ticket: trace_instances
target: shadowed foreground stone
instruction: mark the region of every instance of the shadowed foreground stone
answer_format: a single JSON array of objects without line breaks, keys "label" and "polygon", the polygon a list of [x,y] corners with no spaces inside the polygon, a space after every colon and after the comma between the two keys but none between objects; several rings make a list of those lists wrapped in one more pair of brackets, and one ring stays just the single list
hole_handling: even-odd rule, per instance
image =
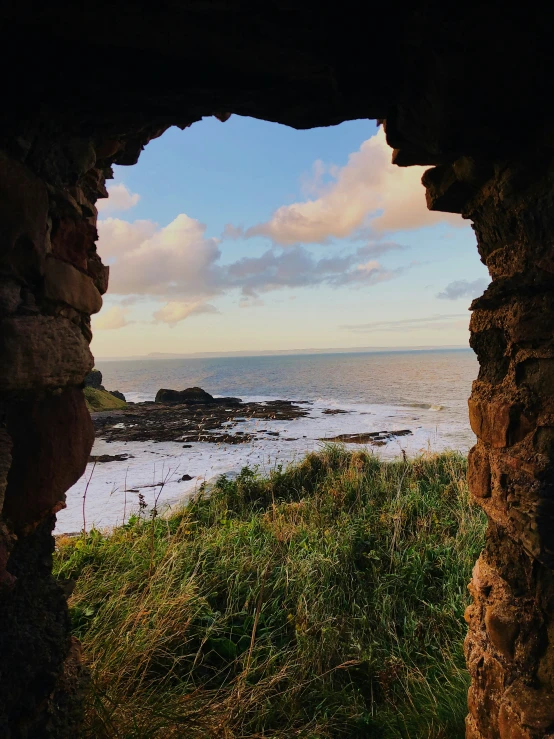
[{"label": "shadowed foreground stone", "polygon": [[37,526],[32,536],[22,537],[15,545],[10,555],[9,570],[14,582],[9,591],[9,597],[0,598],[0,653],[2,657],[2,668],[0,672],[0,737],[65,737],[76,736],[76,728],[81,718],[83,692],[86,685],[86,676],[80,663],[80,650],[78,644],[69,634],[70,625],[64,593],[51,575],[53,544],[51,533],[55,518],[51,516]]},{"label": "shadowed foreground stone", "polygon": [[[64,507],[65,491],[81,477],[85,469],[94,439],[94,430],[81,389],[69,387],[57,394],[45,394],[41,399],[34,396],[18,399],[9,405],[6,415],[6,427],[13,444],[12,460],[8,476],[3,512],[18,534],[27,530],[44,517],[52,514]],[[29,458],[33,459],[33,464],[29,464]]]}]

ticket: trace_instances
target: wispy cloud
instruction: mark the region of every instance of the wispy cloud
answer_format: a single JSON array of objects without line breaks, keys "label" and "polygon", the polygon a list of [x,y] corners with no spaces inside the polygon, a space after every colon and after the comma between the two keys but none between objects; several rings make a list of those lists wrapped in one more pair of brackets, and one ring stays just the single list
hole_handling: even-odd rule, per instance
[{"label": "wispy cloud", "polygon": [[[326,169],[320,160],[315,163],[312,177],[303,184],[303,190],[311,199],[278,208],[269,220],[246,229],[228,224],[225,228],[222,238],[235,238],[265,236],[274,243],[285,247],[297,244],[322,243],[351,236],[360,229],[369,227],[374,235],[432,225],[444,221],[456,226],[466,225],[461,216],[429,211],[426,206],[424,189],[420,181],[425,167],[398,168],[391,163],[391,151],[386,142],[384,132],[380,129],[377,134],[363,143],[358,151],[350,155],[348,162],[343,168],[331,167]],[[331,178],[331,182],[324,183],[325,173]]]},{"label": "wispy cloud", "polygon": [[472,299],[481,295],[488,285],[490,281],[484,278],[480,278],[473,281],[460,280],[449,283],[443,290],[437,294],[437,298],[447,300],[455,300],[461,298],[467,298]]},{"label": "wispy cloud", "polygon": [[444,328],[452,328],[454,323],[463,321],[465,326],[469,324],[469,313],[457,313],[455,314],[436,314],[421,318],[394,320],[376,321],[359,324],[350,324],[342,325],[340,328],[358,333],[367,333],[379,331],[384,331],[388,332],[393,331],[414,330],[431,328],[435,329]]}]

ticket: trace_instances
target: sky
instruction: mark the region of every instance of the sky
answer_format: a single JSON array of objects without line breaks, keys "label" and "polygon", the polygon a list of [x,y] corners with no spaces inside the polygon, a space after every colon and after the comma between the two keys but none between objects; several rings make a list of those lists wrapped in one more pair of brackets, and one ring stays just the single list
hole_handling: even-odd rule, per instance
[{"label": "sky", "polygon": [[479,260],[474,232],[459,215],[428,212],[421,177],[424,167],[401,168],[393,166],[383,130],[370,120],[346,122],[338,126],[303,131],[234,115],[226,123],[208,117],[183,131],[173,128],[147,145],[136,166],[114,168],[114,179],[108,182],[109,199],[99,201],[98,251],[110,270],[110,283],[102,311],[93,318],[93,352],[97,358],[145,355],[152,353],[189,353],[369,347],[468,346],[469,303],[488,286],[488,272]]}]

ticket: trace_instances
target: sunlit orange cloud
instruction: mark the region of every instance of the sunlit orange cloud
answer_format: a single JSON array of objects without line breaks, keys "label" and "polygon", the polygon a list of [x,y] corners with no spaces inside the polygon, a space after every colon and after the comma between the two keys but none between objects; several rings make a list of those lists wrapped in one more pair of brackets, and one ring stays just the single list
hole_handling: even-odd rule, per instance
[{"label": "sunlit orange cloud", "polygon": [[299,243],[324,243],[330,239],[349,237],[363,227],[369,227],[375,235],[417,228],[443,222],[456,226],[466,225],[461,216],[429,211],[426,206],[425,193],[421,181],[425,167],[400,168],[391,163],[392,151],[386,142],[384,132],[380,129],[375,136],[363,142],[359,150],[351,154],[345,167],[328,169],[333,181],[322,186],[322,165],[319,161],[314,164],[315,182],[308,192],[317,191],[317,197],[278,208],[268,221],[243,230],[229,223],[223,235],[231,238],[264,235],[280,246],[288,246]]}]

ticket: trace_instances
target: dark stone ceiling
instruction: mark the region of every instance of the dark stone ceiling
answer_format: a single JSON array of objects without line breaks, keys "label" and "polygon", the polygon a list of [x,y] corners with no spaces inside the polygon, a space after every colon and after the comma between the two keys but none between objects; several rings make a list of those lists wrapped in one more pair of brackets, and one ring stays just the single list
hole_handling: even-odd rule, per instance
[{"label": "dark stone ceiling", "polygon": [[0,57],[5,71],[0,133],[4,146],[22,133],[21,124],[50,136],[68,134],[128,137],[130,146],[120,155],[120,163],[133,163],[143,142],[170,125],[186,126],[205,115],[234,113],[253,116],[301,128],[336,124],[346,119],[367,118],[386,119],[389,143],[399,151],[398,164],[440,164],[464,154],[485,156],[511,153],[551,138],[553,67],[551,32],[554,10],[547,4],[476,2],[452,4],[436,0],[406,0],[394,3],[325,2],[188,0],[67,2],[62,0],[17,2],[5,2],[0,10],[4,36]]}]

